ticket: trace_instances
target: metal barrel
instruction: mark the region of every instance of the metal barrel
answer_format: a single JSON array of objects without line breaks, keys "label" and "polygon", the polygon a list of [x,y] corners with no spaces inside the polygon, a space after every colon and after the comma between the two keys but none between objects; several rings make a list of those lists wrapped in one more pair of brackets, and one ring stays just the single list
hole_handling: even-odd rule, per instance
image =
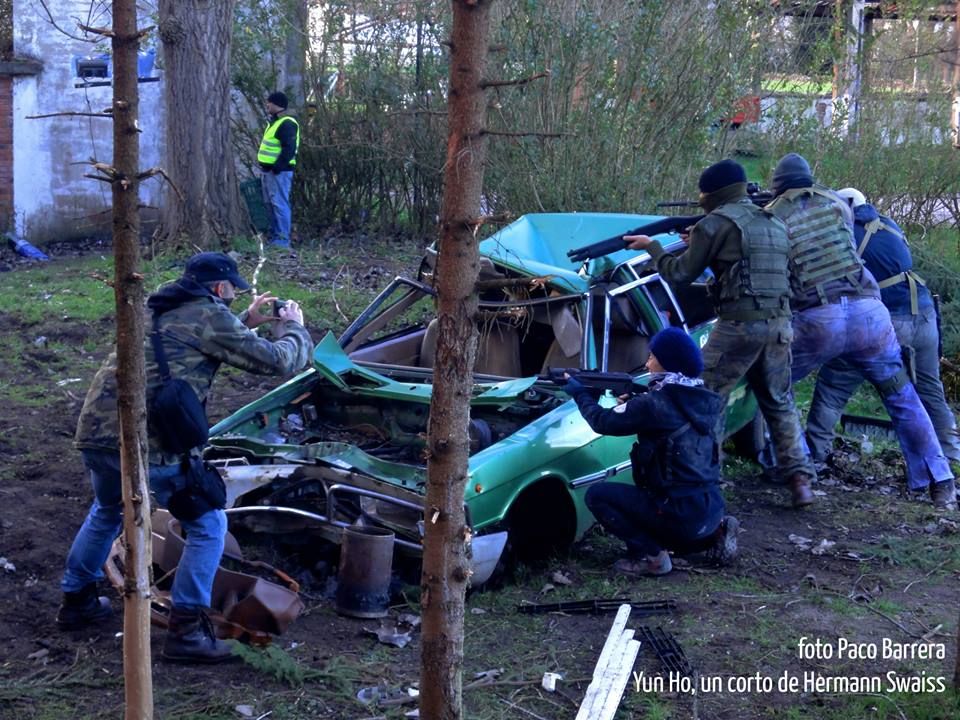
[{"label": "metal barrel", "polygon": [[368,618],[386,617],[388,611],[394,541],[394,533],[386,528],[351,526],[343,529],[336,595],[336,611],[341,614],[355,617]]}]

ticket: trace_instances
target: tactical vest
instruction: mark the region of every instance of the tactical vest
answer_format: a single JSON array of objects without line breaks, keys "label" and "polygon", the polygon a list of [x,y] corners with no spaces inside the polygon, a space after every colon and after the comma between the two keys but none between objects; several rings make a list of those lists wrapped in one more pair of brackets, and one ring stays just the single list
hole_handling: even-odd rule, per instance
[{"label": "tactical vest", "polygon": [[300,128],[299,124],[293,117],[287,116],[282,116],[268,125],[264,133],[257,156],[257,161],[262,164],[267,165],[272,165],[276,163],[281,153],[281,145],[279,141],[276,137],[276,133],[281,124],[286,121],[294,122],[297,130],[295,152],[293,157],[289,162],[290,166],[296,165],[296,154],[299,148],[300,140]]},{"label": "tactical vest", "polygon": [[790,288],[787,273],[787,260],[789,252],[789,240],[784,226],[777,218],[747,200],[726,204],[712,211],[733,222],[740,231],[742,258],[728,268],[715,284],[714,297],[720,318],[732,320],[746,320],[767,319],[788,313]]},{"label": "tactical vest", "polygon": [[[790,189],[785,191],[768,206],[786,224],[790,242],[790,274],[796,310],[820,304],[824,305],[836,301],[839,296],[870,295],[861,286],[863,266],[851,243],[851,235],[837,201],[830,193],[815,187]],[[811,203],[805,208],[798,205],[785,208],[786,214],[776,212],[784,203],[791,203],[805,194],[811,197]]]},{"label": "tactical vest", "polygon": [[630,453],[634,481],[638,488],[651,492],[657,496],[682,497],[704,492],[719,481],[719,449],[712,433],[703,434],[696,431],[689,422],[684,424],[666,436],[639,436]]},{"label": "tactical vest", "polygon": [[[909,287],[911,306],[911,315],[917,315],[919,311],[918,285],[926,286],[925,281],[911,269],[896,274],[882,280],[878,280],[878,285],[881,290],[906,281]],[[862,256],[870,240],[875,233],[882,229],[896,236],[906,244],[906,238],[897,228],[882,222],[881,218],[877,218],[864,225],[865,231],[864,236],[856,251],[858,258]]]}]

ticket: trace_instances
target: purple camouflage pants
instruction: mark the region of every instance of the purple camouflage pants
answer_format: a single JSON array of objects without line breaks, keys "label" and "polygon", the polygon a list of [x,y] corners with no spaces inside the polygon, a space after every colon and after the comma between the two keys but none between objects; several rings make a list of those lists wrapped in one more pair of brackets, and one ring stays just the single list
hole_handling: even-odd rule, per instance
[{"label": "purple camouflage pants", "polygon": [[925,489],[931,482],[938,482],[951,479],[952,475],[947,459],[943,454],[934,428],[912,384],[908,382],[901,387],[883,389],[884,383],[902,371],[900,348],[887,308],[876,298],[855,298],[841,297],[837,302],[807,309],[795,314],[793,321],[794,339],[792,347],[792,382],[797,382],[819,366],[835,358],[840,358],[857,367],[865,378],[877,387],[883,403],[892,420],[906,462],[908,487],[913,490]]}]

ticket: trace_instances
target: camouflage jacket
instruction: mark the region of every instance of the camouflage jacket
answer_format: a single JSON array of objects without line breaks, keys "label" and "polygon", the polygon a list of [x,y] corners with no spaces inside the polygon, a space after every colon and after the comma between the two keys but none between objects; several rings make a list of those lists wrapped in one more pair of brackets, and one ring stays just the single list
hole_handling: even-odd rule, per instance
[{"label": "camouflage jacket", "polygon": [[[260,337],[243,323],[244,316],[235,316],[220,299],[194,286],[183,293],[184,280],[166,286],[151,297],[148,304],[156,309],[158,299],[172,291],[179,303],[171,306],[160,316],[160,332],[171,375],[188,381],[201,403],[205,404],[214,376],[222,363],[261,375],[290,375],[304,367],[310,358],[313,343],[306,328],[292,320],[277,322],[272,332],[277,340],[271,341]],[[116,450],[119,446],[116,376],[116,352],[112,352],[97,372],[85,399],[73,444],[79,449]],[[152,316],[148,316],[145,337],[145,350],[148,406],[160,385],[160,379],[150,339]],[[180,458],[162,452],[157,441],[148,427],[151,464],[176,462]]]}]

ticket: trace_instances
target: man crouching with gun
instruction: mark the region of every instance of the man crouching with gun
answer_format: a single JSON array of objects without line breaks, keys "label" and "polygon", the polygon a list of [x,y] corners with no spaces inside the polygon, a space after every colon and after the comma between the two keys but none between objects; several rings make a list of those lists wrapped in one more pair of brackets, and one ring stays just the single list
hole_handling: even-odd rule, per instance
[{"label": "man crouching with gun", "polygon": [[671,327],[658,332],[650,341],[650,354],[645,367],[652,373],[647,393],[621,397],[614,408],[602,408],[596,400],[603,391],[586,385],[565,373],[563,390],[575,400],[584,419],[596,433],[617,436],[638,435],[630,455],[634,484],[604,481],[589,487],[584,501],[601,525],[626,543],[628,556],[615,562],[614,571],[631,575],[664,575],[672,570],[669,550],[685,553],[706,551],[710,560],[725,566],[736,554],[739,523],[734,517],[724,515],[726,505],[719,491],[719,451],[713,434],[724,405],[720,395],[704,388],[700,375],[704,366],[699,348],[681,328]]}]

